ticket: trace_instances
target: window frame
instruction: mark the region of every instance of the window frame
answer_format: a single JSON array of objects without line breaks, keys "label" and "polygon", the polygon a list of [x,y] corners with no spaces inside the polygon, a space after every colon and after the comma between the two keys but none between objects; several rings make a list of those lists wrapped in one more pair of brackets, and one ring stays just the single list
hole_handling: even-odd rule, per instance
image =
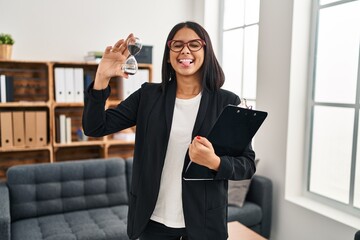
[{"label": "window frame", "polygon": [[[330,103],[326,102],[315,102],[316,60],[315,62],[317,52],[319,27],[319,14],[321,10],[329,7],[333,7],[351,2],[358,1],[360,0],[338,0],[328,4],[320,5],[320,0],[312,0],[312,16],[311,18],[310,37],[309,74],[307,97],[307,117],[306,121],[307,125],[306,129],[305,157],[304,172],[303,193],[305,197],[320,203],[357,217],[360,217],[360,209],[354,206],[356,160],[357,150],[358,138],[360,120],[359,121],[360,107],[360,48],[359,51],[358,72],[357,77],[356,98],[354,104],[348,103],[340,103],[334,102]],[[312,143],[314,116],[314,110],[315,106],[323,106],[347,108],[354,109],[354,114],[352,144],[350,178],[350,182],[349,203],[347,204],[310,191],[311,159],[312,148],[311,150]]]},{"label": "window frame", "polygon": [[[219,5],[220,3],[219,12],[219,21],[220,25],[219,32],[219,39],[220,53],[219,60],[222,65],[223,65],[224,61],[223,57],[224,55],[224,33],[230,31],[242,29],[243,30],[242,39],[242,49],[245,49],[245,41],[246,37],[245,30],[250,27],[255,26],[259,27],[258,28],[258,34],[257,38],[258,42],[257,47],[257,52],[258,54],[259,38],[260,16],[260,9],[261,1],[259,1],[259,18],[257,22],[256,23],[246,24],[244,18],[244,23],[243,25],[225,29],[224,27],[225,3],[226,0],[220,0]],[[241,74],[240,93],[240,97],[242,98],[246,98],[247,102],[248,101],[254,108],[256,104],[256,92],[255,94],[255,98],[247,97],[244,93],[244,65],[245,51],[243,51],[241,56],[242,60],[242,70]],[[257,82],[257,73],[256,73],[256,77],[255,82]],[[257,72],[257,66],[256,68],[256,72]]]}]

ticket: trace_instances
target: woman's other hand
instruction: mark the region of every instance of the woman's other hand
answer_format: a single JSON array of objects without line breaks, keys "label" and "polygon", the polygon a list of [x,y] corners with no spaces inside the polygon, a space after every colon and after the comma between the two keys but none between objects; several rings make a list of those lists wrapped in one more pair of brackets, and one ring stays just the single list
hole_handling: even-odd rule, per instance
[{"label": "woman's other hand", "polygon": [[220,164],[220,158],[216,155],[212,145],[210,141],[209,141],[204,137],[196,136],[193,140],[189,146],[189,154],[191,161],[197,163],[197,164],[205,166],[213,170],[214,170],[218,171]]}]

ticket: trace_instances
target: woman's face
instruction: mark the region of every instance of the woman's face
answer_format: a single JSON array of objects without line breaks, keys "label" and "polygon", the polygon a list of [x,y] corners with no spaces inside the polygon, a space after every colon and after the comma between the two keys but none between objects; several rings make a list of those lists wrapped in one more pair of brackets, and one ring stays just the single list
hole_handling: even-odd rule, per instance
[{"label": "woman's face", "polygon": [[[204,47],[201,47],[201,49],[196,51],[191,51],[186,43],[180,52],[175,52],[170,49],[169,60],[178,77],[182,76],[186,77],[198,75],[200,78],[200,71],[199,71],[203,64],[204,60]],[[191,28],[184,27],[177,32],[174,36],[172,40],[183,41],[181,42],[187,43],[192,40],[201,39]],[[196,47],[198,43],[194,42],[194,44],[190,43],[192,48]],[[181,44],[175,43],[173,43],[178,45],[173,46],[181,49]]]}]

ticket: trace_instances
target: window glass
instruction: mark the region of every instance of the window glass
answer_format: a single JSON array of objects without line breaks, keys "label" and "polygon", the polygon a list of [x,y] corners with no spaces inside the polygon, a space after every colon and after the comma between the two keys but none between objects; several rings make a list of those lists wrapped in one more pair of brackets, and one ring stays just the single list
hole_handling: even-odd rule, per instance
[{"label": "window glass", "polygon": [[222,66],[225,74],[225,82],[222,88],[228,89],[232,91],[239,96],[242,97],[241,91],[242,89],[243,60],[243,29],[239,28],[241,29],[231,30],[233,31],[227,31],[223,33],[223,62]]},{"label": "window glass", "polygon": [[223,28],[225,29],[229,29],[244,25],[244,12],[245,14],[244,8],[244,4],[245,4],[244,0],[225,0],[224,3],[224,15],[223,20],[224,18],[224,23]]},{"label": "window glass", "polygon": [[222,0],[224,8],[222,39],[222,65],[226,78],[223,88],[231,91],[242,97],[255,102],[256,101],[257,73],[258,38],[259,22],[260,0]]},{"label": "window glass", "polygon": [[243,97],[251,99],[256,99],[257,68],[258,38],[258,25],[253,25],[245,28],[244,43],[244,53],[243,88]]},{"label": "window glass", "polygon": [[354,109],[348,108],[321,106],[314,106],[312,142],[311,149],[310,184],[309,189],[310,191],[335,200],[345,203],[349,203],[350,172],[351,166],[352,148],[354,117]]},{"label": "window glass", "polygon": [[245,25],[247,25],[257,23],[259,22],[259,16],[260,4],[260,0],[246,0],[245,3],[245,10],[246,8],[245,15]]},{"label": "window glass", "polygon": [[317,46],[315,78],[315,101],[320,102],[355,103],[356,91],[356,86],[358,70],[360,31],[359,23],[360,21],[360,1],[357,1],[332,7],[321,9],[319,15],[319,20]]}]

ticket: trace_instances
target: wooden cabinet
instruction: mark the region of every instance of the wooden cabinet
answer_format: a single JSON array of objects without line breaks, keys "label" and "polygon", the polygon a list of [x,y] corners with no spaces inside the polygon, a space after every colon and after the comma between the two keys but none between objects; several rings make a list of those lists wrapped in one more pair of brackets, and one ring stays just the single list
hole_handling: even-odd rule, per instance
[{"label": "wooden cabinet", "polygon": [[[85,137],[82,131],[81,122],[83,107],[83,98],[72,101],[58,101],[57,93],[59,80],[55,77],[55,69],[80,69],[82,76],[81,81],[84,81],[83,89],[94,79],[97,68],[97,63],[73,62],[40,62],[18,61],[6,61],[0,60],[0,101],[0,136],[0,178],[4,178],[6,170],[11,166],[21,164],[61,161],[92,158],[127,157],[132,156],[134,143],[132,138],[134,129],[128,129],[120,133],[98,138]],[[124,80],[120,78],[115,78],[110,81],[112,91],[107,103],[107,107],[115,106],[123,99]],[[25,141],[34,132],[38,132],[40,127],[45,140],[30,143]],[[70,122],[67,132],[68,139],[64,142],[61,138],[63,131],[61,127],[64,118]],[[148,81],[152,82],[152,64],[139,64],[139,70],[148,71]],[[17,132],[21,132],[21,127],[24,127],[24,140],[17,136]],[[6,135],[13,132],[11,141],[7,141]],[[13,120],[23,115],[23,122]],[[34,116],[31,122],[27,116]],[[14,116],[11,120],[7,119],[9,115]],[[5,93],[8,98],[3,98]]]}]

